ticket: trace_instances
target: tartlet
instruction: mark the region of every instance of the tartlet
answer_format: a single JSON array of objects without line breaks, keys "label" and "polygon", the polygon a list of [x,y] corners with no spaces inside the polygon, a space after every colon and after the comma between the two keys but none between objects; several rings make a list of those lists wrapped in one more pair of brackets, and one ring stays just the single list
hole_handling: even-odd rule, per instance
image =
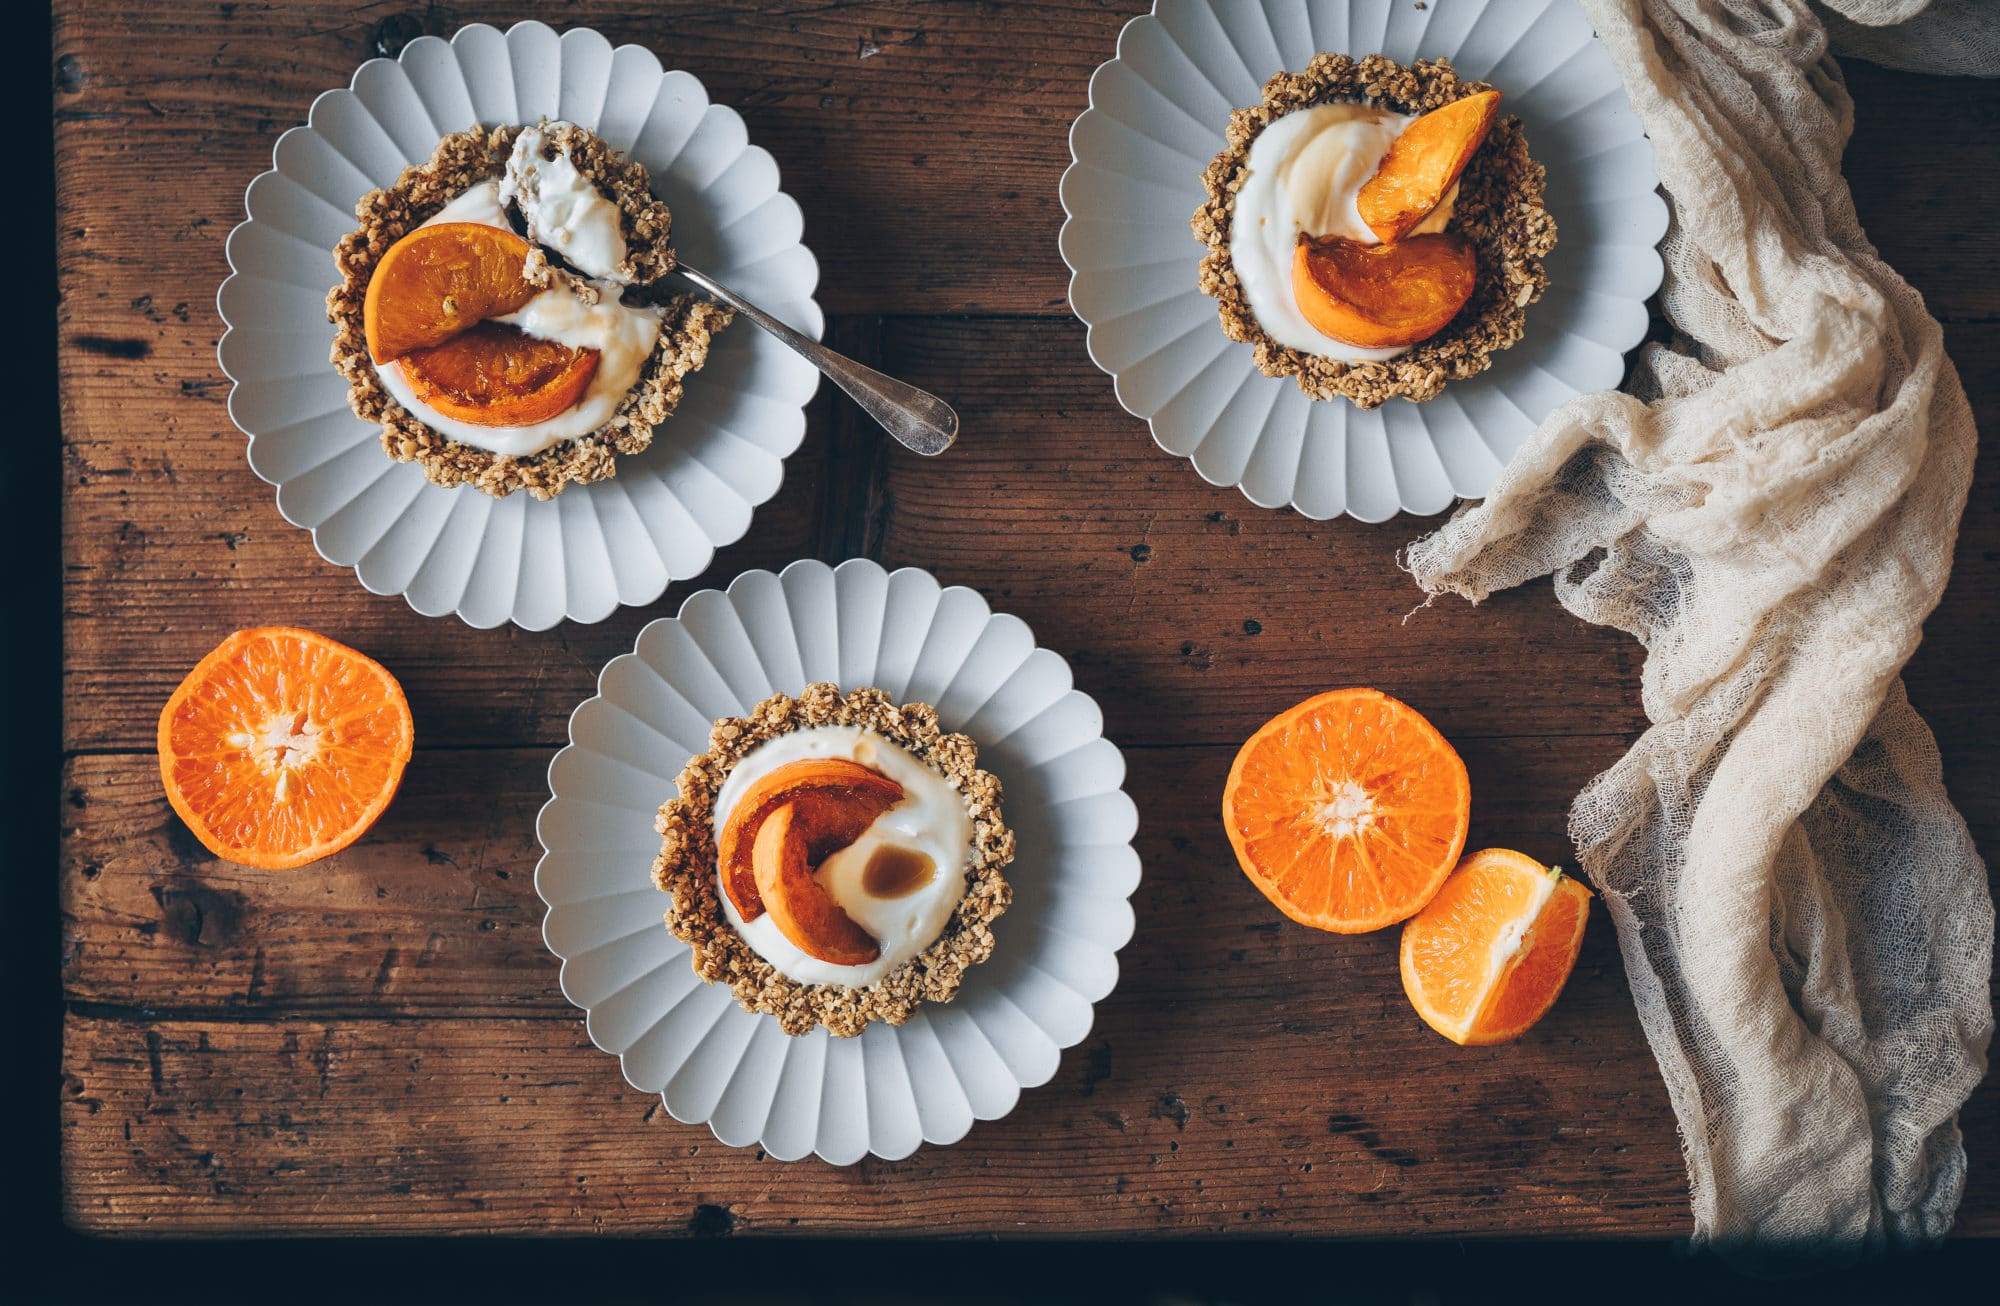
[{"label": "tartlet", "polygon": [[[364,322],[365,299],[374,269],[393,245],[477,185],[501,178],[524,126],[475,127],[443,137],[427,163],[406,168],[393,185],[366,193],[354,209],[361,226],[341,240],[333,253],[342,279],[327,295],[327,313],[337,330],[330,360],[348,382],[348,402],[358,417],[380,426],[382,448],[391,459],[418,463],[429,481],[448,488],[466,483],[498,498],[520,489],[545,500],[569,485],[614,476],[617,458],[649,448],[656,428],[679,405],[685,379],[705,364],[713,336],[731,320],[733,312],[696,294],[662,294],[649,288],[674,267],[669,208],[651,194],[645,168],[620,157],[596,135],[574,124],[545,122],[535,125],[597,190],[616,205],[628,253],[616,274],[663,310],[658,339],[610,419],[589,432],[525,455],[495,452],[452,438],[410,412],[385,386],[370,355]],[[538,243],[528,259],[528,278],[546,286],[565,279],[596,294],[578,274],[551,263]]]},{"label": "tartlet", "polygon": [[1355,362],[1320,356],[1276,342],[1259,325],[1232,266],[1230,250],[1234,199],[1248,176],[1248,154],[1259,132],[1288,113],[1322,104],[1364,101],[1404,114],[1421,114],[1492,87],[1460,78],[1447,60],[1421,60],[1405,66],[1376,53],[1357,60],[1342,54],[1320,53],[1300,73],[1279,73],[1264,84],[1262,103],[1232,111],[1224,148],[1202,173],[1208,198],[1192,217],[1193,230],[1209,249],[1199,265],[1200,291],[1218,300],[1220,328],[1228,338],[1253,345],[1256,365],[1266,376],[1293,376],[1301,391],[1315,399],[1345,398],[1367,409],[1399,396],[1417,403],[1435,397],[1450,383],[1486,371],[1494,353],[1515,344],[1523,334],[1526,308],[1541,296],[1548,283],[1542,260],[1555,247],[1555,224],[1544,205],[1544,168],[1531,158],[1519,119],[1508,115],[1496,121],[1459,180],[1456,205],[1446,229],[1471,241],[1478,261],[1472,297],[1445,328],[1392,359]]},{"label": "tartlet", "polygon": [[[1006,910],[1013,894],[1002,872],[1014,857],[1015,838],[1002,819],[1000,782],[978,766],[977,746],[966,735],[942,731],[934,708],[922,703],[895,704],[878,688],[862,688],[843,694],[832,683],[809,684],[798,697],[776,694],[758,703],[748,717],[719,719],[712,728],[708,750],[690,759],[676,780],[676,793],[663,804],[654,823],[664,842],[653,868],[654,883],[674,899],[665,919],[668,930],[690,946],[692,969],[705,982],[726,984],[746,1011],[773,1015],[786,1034],[802,1035],[823,1024],[835,1037],[857,1036],[871,1021],[903,1025],[923,1002],[949,1003],[957,994],[967,970],[992,956],[994,921]],[[716,803],[734,767],[761,744],[799,732],[825,726],[854,726],[883,737],[941,776],[962,801],[971,829],[963,893],[937,937],[912,958],[865,987],[803,982],[782,973],[747,942],[730,920],[718,878]]]}]

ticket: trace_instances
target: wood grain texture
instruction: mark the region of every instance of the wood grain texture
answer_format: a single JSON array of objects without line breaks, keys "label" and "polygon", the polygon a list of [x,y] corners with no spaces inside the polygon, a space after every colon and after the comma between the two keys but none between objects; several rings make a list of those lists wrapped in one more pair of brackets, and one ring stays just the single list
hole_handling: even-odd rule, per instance
[{"label": "wood grain texture", "polygon": [[[750,0],[662,0],[639,8],[613,0],[573,0],[560,9],[512,0],[478,6],[296,3],[162,7],[129,0],[67,0],[55,7],[57,135],[68,163],[59,186],[67,270],[91,269],[90,315],[110,341],[150,340],[159,326],[209,324],[228,230],[240,218],[243,186],[267,166],[275,136],[303,119],[314,95],[346,82],[386,32],[449,34],[470,21],[506,26],[523,18],[597,28],[615,43],[639,42],[700,77],[714,100],[739,110],[755,142],[771,151],[806,216],[805,240],[822,261],[821,303],[831,314],[1064,313],[1067,276],[1054,242],[1062,221],[1056,186],[1068,161],[1067,126],[1086,106],[1089,75],[1112,54],[1120,27],[1144,5],[1012,0],[1008,3],[815,0],[781,6]],[[1945,319],[2000,317],[2000,232],[1989,222],[1944,219],[1995,211],[2000,185],[1981,145],[2000,132],[2000,86],[1961,78],[1944,97],[1933,79],[1855,64],[1848,76],[1862,109],[1847,166],[1877,241]],[[150,163],[169,151],[179,162],[176,220],[163,233],[147,203]]]},{"label": "wood grain texture", "polygon": [[[417,753],[396,804],[359,844],[301,874],[269,874],[221,863],[197,843],[167,808],[151,757],[126,754],[72,758],[67,775],[73,830],[63,868],[66,991],[92,1005],[222,1016],[577,1017],[557,988],[557,962],[540,941],[542,906],[534,891],[534,814],[547,797],[546,750],[446,750]],[[1132,749],[1128,789],[1141,809],[1138,850],[1149,872],[1134,902],[1140,928],[1121,958],[1126,980],[1156,998],[1184,998],[1208,991],[1246,1001],[1291,983],[1308,992],[1346,987],[1355,950],[1282,920],[1237,870],[1216,810],[1233,748]],[[1479,800],[1471,836],[1475,844],[1503,844],[1560,862],[1568,851],[1549,818],[1584,781],[1623,751],[1620,739],[1471,741],[1464,753]],[[1389,989],[1365,994],[1369,1011],[1385,996],[1401,1006],[1390,934],[1356,946],[1388,958]],[[643,885],[647,866],[631,868]]]},{"label": "wood grain texture", "polygon": [[[758,514],[749,538],[717,560],[702,582],[723,585],[738,571],[816,553],[836,561],[857,551],[933,569],[945,583],[971,585],[1030,622],[1045,643],[1073,657],[1081,688],[1104,699],[1121,743],[1238,741],[1293,689],[1372,677],[1422,703],[1457,703],[1443,729],[1482,734],[1614,734],[1639,728],[1634,644],[1549,609],[1545,591],[1506,595],[1478,611],[1440,604],[1402,623],[1421,600],[1394,562],[1411,524],[1318,523],[1259,510],[1157,450],[1083,352],[1083,330],[1073,323],[1016,319],[917,319],[892,323],[879,342],[885,364],[954,398],[966,426],[959,446],[943,461],[894,452],[842,402],[844,427],[828,436],[826,395],[777,501]],[[276,519],[266,486],[248,474],[233,432],[174,448],[175,471],[72,487],[68,735],[72,748],[147,748],[155,714],[200,649],[239,626],[300,619],[381,659],[405,684],[418,720],[419,745],[562,743],[570,709],[591,691],[597,669],[654,616],[672,612],[693,585],[589,627],[566,624],[546,636],[456,628],[448,641],[396,598],[366,595],[348,572],[317,559],[308,536]],[[1496,657],[1529,657],[1545,674],[1513,684],[1476,674]],[[1556,669],[1581,663],[1596,669],[1586,685],[1562,685]],[[878,344],[863,324],[840,324],[840,337],[862,347]],[[86,458],[123,439],[71,435]],[[842,458],[840,476],[821,473],[826,449]],[[248,539],[218,540],[231,522],[245,523]],[[814,520],[836,532],[817,548]]]},{"label": "wood grain texture", "polygon": [[[75,1224],[101,1230],[229,1231],[255,1218],[260,1232],[330,1232],[354,1225],[557,1232],[610,1228],[680,1232],[702,1204],[730,1210],[749,1230],[902,1228],[917,1232],[1222,1231],[1250,1220],[1261,1234],[1425,1228],[1469,1234],[1519,1228],[1683,1232],[1685,1200],[1669,1112],[1626,997],[1613,934],[1600,918],[1558,1013],[1505,1051],[1454,1049],[1422,1027],[1399,994],[1393,932],[1343,940],[1282,921],[1236,869],[1214,813],[1176,796],[1219,789],[1232,749],[1134,749],[1131,783],[1142,804],[1139,850],[1149,867],[1119,989],[1052,1084],[958,1149],[840,1171],[813,1160],[783,1169],[672,1120],[619,1080],[615,1061],[591,1048],[539,941],[529,817],[544,794],[541,750],[441,750],[419,755],[400,803],[361,844],[307,876],[260,876],[216,863],[166,816],[144,762],[124,755],[75,759],[71,790],[88,793],[65,874],[67,984],[80,1012],[68,1025],[64,1113],[73,1163],[67,1201]],[[1475,837],[1535,848],[1550,809],[1600,761],[1549,740],[1517,740],[1468,751],[1475,784],[1507,796],[1482,806]],[[1548,1174],[1523,1188],[1494,1174],[1507,1156]]]},{"label": "wood grain texture", "polygon": [[[74,1014],[68,1023],[62,1121],[71,1162],[64,1199],[74,1225],[109,1232],[337,1232],[367,1229],[686,1233],[714,1206],[750,1232],[894,1230],[916,1236],[1077,1231],[1163,1235],[1416,1232],[1462,1235],[1544,1232],[1684,1235],[1687,1199],[1677,1151],[1659,1135],[1667,1106],[1629,1008],[1607,983],[1596,1000],[1579,992],[1524,1041],[1501,1049],[1454,1050],[1414,1021],[1384,1022],[1375,996],[1337,1001],[1297,988],[1281,996],[1187,1001],[1128,987],[1101,1006],[1091,1039],[1004,1120],[979,1124],[959,1146],[839,1169],[813,1159],[787,1164],[718,1144],[704,1128],[677,1125],[651,1096],[632,1091],[574,1021],[271,1021],[105,1020]],[[1357,977],[1394,976],[1391,948],[1351,949]],[[1601,949],[1585,974],[1616,969]],[[1319,939],[1265,948],[1323,950]],[[1241,1049],[1265,1049],[1251,1074]],[[1600,1031],[1623,1024],[1609,1047]]]},{"label": "wood grain texture", "polygon": [[[1396,558],[1419,528],[1405,517],[1377,526],[1262,511],[1155,448],[1084,355],[1080,326],[1018,319],[894,319],[881,331],[843,323],[843,336],[918,383],[953,396],[966,426],[960,445],[943,461],[890,452],[841,405],[843,428],[828,439],[826,394],[778,497],[697,582],[589,628],[566,624],[545,635],[455,628],[447,641],[396,598],[373,596],[313,553],[309,537],[279,521],[232,432],[174,444],[175,472],[80,480],[69,491],[66,735],[73,749],[148,748],[156,711],[200,651],[239,626],[298,620],[371,652],[403,680],[418,720],[419,746],[561,744],[571,708],[591,693],[597,669],[654,616],[671,613],[692,589],[812,554],[835,561],[860,551],[978,589],[1072,659],[1080,687],[1101,700],[1121,744],[1222,743],[1239,740],[1280,707],[1330,683],[1373,683],[1423,708],[1450,736],[1627,735],[1644,727],[1637,682],[1644,651],[1619,632],[1591,627],[1556,608],[1545,581],[1503,594],[1476,608],[1452,599],[1424,607]],[[2000,733],[1990,680],[1966,672],[1982,665],[1987,613],[2000,598],[2000,470],[1981,462],[1950,591],[1909,674],[1913,695],[1955,746],[1977,750]],[[2000,350],[2000,324],[1953,325],[1950,343],[1967,358]],[[1978,392],[1980,420],[2000,424],[2000,390]],[[125,442],[72,434],[71,445],[94,454]]]},{"label": "wood grain texture", "polygon": [[[1550,1018],[1511,1048],[1454,1050],[1414,1020],[1396,984],[1393,935],[1334,939],[1282,921],[1236,871],[1212,807],[1234,745],[1276,709],[1335,683],[1373,683],[1418,705],[1464,749],[1477,795],[1473,839],[1564,860],[1567,799],[1643,730],[1637,645],[1564,614],[1543,581],[1474,608],[1449,600],[1424,609],[1395,558],[1422,523],[1315,522],[1258,509],[1156,449],[1085,355],[1055,244],[1066,128],[1135,3],[700,3],[451,6],[243,4],[176,10],[124,0],[58,0],[54,33],[66,596],[63,974],[69,1009],[62,1093],[67,1215],[78,1226],[115,1234],[378,1231],[1281,1234],[1684,1234],[1687,1199],[1670,1110],[1633,1015],[1608,921],[1594,920],[1576,978]],[[820,260],[830,338],[846,351],[950,397],[966,420],[962,446],[935,463],[892,451],[843,399],[823,393],[778,497],[700,579],[592,627],[482,632],[423,618],[319,559],[245,464],[214,353],[224,240],[276,137],[371,52],[378,35],[525,17],[593,26],[697,73],[777,158]],[[976,587],[1067,657],[1129,758],[1146,876],[1120,986],[1051,1083],[958,1146],[842,1170],[728,1150],[627,1087],[560,994],[531,885],[545,766],[601,665],[690,592],[752,567],[860,554]],[[299,873],[255,874],[215,862],[166,809],[150,749],[157,708],[195,659],[233,628],[299,621],[372,652],[403,679],[418,721],[418,751],[396,806],[354,849]],[[1846,165],[1867,230],[1940,315],[1985,429],[1999,429],[2000,181],[1989,162],[2000,87],[1854,67],[1857,127]],[[1988,649],[2000,584],[2000,470],[1979,465],[1952,583],[1906,679],[1940,739],[1948,781],[1990,863],[2000,852],[2000,688]],[[2000,1092],[1986,1085],[1963,1115],[1974,1164],[1959,1232],[2000,1235]],[[154,198],[163,165],[175,174],[167,217]]]}]

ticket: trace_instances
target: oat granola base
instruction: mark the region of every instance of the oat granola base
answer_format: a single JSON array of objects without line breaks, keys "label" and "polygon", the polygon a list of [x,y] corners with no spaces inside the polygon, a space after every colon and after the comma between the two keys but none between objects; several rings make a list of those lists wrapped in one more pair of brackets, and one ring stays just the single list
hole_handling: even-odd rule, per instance
[{"label": "oat granola base", "polygon": [[[967,969],[990,958],[994,942],[991,926],[1011,902],[1011,889],[1001,872],[1015,854],[1015,837],[1001,819],[1001,783],[977,765],[977,747],[965,734],[944,733],[930,704],[895,704],[879,689],[863,687],[844,695],[830,682],[808,685],[797,699],[779,693],[760,702],[747,718],[721,718],[712,728],[708,750],[690,759],[676,780],[677,793],[661,806],[654,826],[664,841],[653,867],[654,884],[674,898],[665,918],[668,929],[690,946],[692,968],[703,981],[727,983],[744,1010],[773,1015],[786,1034],[803,1035],[822,1023],[837,1037],[856,1036],[872,1021],[903,1025],[923,1002],[949,1002],[956,996]],[[718,852],[714,834],[715,802],[731,770],[757,745],[786,734],[824,725],[859,725],[885,736],[943,775],[961,797],[974,826],[965,893],[937,941],[866,989],[803,983],[783,975],[745,942],[726,918],[717,877]]]},{"label": "oat granola base", "polygon": [[[635,385],[603,427],[525,457],[497,454],[444,436],[407,411],[381,385],[366,346],[363,310],[368,281],[388,248],[474,184],[502,176],[520,126],[476,127],[443,137],[429,162],[407,168],[392,186],[368,192],[355,207],[361,227],[341,240],[334,253],[343,280],[327,294],[327,313],[337,331],[330,359],[348,382],[348,404],[358,417],[380,426],[383,450],[393,460],[419,463],[429,481],[448,488],[467,483],[498,498],[523,489],[537,499],[549,499],[571,483],[587,483],[615,475],[617,455],[638,453],[650,446],[655,426],[675,410],[682,396],[684,379],[705,365],[713,336],[732,320],[733,311],[691,293],[665,298],[661,334]],[[623,160],[591,132],[566,124],[546,130],[550,142],[569,150],[578,170],[618,203],[629,252],[626,265],[641,286],[663,275],[674,266],[668,207],[651,195],[644,168]],[[529,276],[539,282],[570,275],[550,266],[539,247],[530,257]]]},{"label": "oat granola base", "polygon": [[1445,329],[1394,359],[1351,363],[1321,357],[1275,343],[1257,325],[1228,255],[1234,198],[1248,176],[1247,159],[1253,140],[1269,122],[1294,110],[1330,102],[1368,99],[1403,114],[1419,114],[1492,87],[1460,78],[1447,60],[1420,60],[1405,66],[1376,53],[1357,60],[1344,54],[1319,53],[1300,74],[1279,73],[1264,84],[1262,104],[1233,111],[1226,135],[1227,145],[1202,174],[1208,198],[1192,217],[1193,231],[1209,248],[1200,265],[1199,288],[1219,301],[1220,326],[1228,338],[1252,344],[1258,369],[1271,377],[1294,376],[1301,391],[1315,399],[1345,398],[1367,410],[1397,396],[1419,403],[1439,395],[1448,383],[1486,371],[1495,352],[1511,347],[1523,334],[1526,307],[1540,298],[1548,283],[1542,261],[1556,244],[1556,224],[1544,206],[1545,170],[1530,157],[1520,120],[1510,115],[1498,120],[1461,178],[1459,196],[1447,229],[1467,237],[1475,247],[1478,268],[1473,296]]}]

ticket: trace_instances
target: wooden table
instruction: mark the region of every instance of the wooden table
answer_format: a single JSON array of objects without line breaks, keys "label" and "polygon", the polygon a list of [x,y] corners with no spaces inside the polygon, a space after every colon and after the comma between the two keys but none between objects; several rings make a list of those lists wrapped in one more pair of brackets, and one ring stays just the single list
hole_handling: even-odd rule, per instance
[{"label": "wooden table", "polygon": [[[1086,356],[1056,246],[1067,127],[1135,4],[569,3],[553,17],[651,47],[742,112],[804,209],[835,345],[951,398],[966,422],[962,446],[935,463],[898,453],[827,387],[779,494],[704,576],[647,608],[537,634],[426,619],[321,560],[246,465],[214,353],[225,240],[276,137],[386,39],[549,14],[546,6],[153,5],[131,0],[57,0],[54,32],[66,582],[62,1131],[67,1219],[84,1230],[143,1236],[262,1232],[809,1232],[1677,1236],[1690,1226],[1672,1114],[1633,1012],[1608,920],[1594,918],[1577,973],[1554,1013],[1514,1046],[1456,1050],[1416,1021],[1397,985],[1394,932],[1340,939],[1286,923],[1237,872],[1214,808],[1233,747],[1276,709],[1334,684],[1374,684],[1419,706],[1463,749],[1478,796],[1472,839],[1568,860],[1567,800],[1641,731],[1638,646],[1562,612],[1544,581],[1474,608],[1452,600],[1425,609],[1393,556],[1426,522],[1319,522],[1257,508],[1156,449]],[[1027,620],[1103,706],[1141,811],[1138,930],[1090,1036],[1006,1118],[898,1163],[783,1164],[675,1122],[590,1044],[540,939],[533,820],[568,713],[644,623],[745,569],[860,555],[927,568]],[[402,795],[367,840],[294,874],[249,872],[212,859],[168,810],[151,750],[156,712],[189,665],[231,629],[306,624],[377,655],[407,686],[420,736]],[[1991,164],[2000,87],[1852,68],[1858,126],[1848,168],[1870,234],[1931,300],[1988,431],[2000,424],[2000,182]],[[1991,644],[2000,589],[2000,473],[1981,462],[1951,587],[1907,676],[1912,697],[1938,732],[1952,790],[1990,861],[2000,850],[2000,714]],[[1974,1165],[1959,1230],[2000,1234],[2000,1095],[1987,1086],[1963,1115]]]}]

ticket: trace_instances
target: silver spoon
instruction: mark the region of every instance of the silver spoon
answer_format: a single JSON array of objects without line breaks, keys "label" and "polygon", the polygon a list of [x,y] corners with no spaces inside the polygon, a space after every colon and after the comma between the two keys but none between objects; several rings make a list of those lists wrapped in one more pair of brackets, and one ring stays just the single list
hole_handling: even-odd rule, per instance
[{"label": "silver spoon", "polygon": [[958,435],[959,421],[954,409],[936,396],[855,362],[791,328],[750,303],[705,274],[680,261],[674,269],[692,283],[745,316],[797,352],[845,392],[899,442],[919,455],[936,456],[950,447]]}]

